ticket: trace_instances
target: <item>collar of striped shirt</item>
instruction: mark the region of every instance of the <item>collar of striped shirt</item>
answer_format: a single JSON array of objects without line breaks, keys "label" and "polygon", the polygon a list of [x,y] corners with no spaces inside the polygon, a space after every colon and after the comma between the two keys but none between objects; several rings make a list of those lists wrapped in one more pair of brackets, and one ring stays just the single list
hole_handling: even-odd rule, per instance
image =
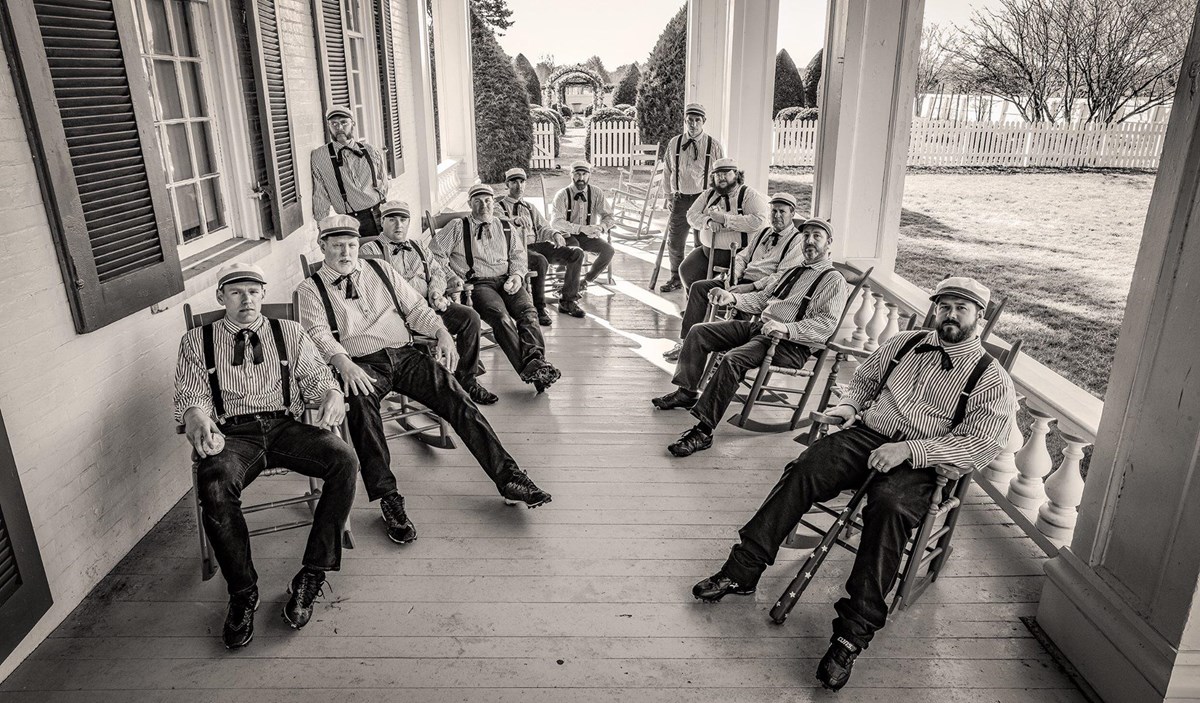
[{"label": "collar of striped shirt", "polygon": [[[317,273],[325,282],[330,283],[336,279],[343,275],[328,265],[323,265]],[[363,260],[359,259],[355,263],[354,269],[350,272],[352,279],[357,278],[357,274],[361,273],[363,266]]]},{"label": "collar of striped shirt", "polygon": [[245,327],[240,327],[227,317],[221,318],[221,324],[224,329],[232,335],[236,335],[241,329],[248,329],[256,332],[260,330],[265,323],[265,316],[260,314],[257,320],[253,323]]},{"label": "collar of striped shirt", "polygon": [[833,268],[833,261],[831,257],[827,256],[826,257],[814,263],[810,263],[806,262],[798,265],[796,268],[811,268],[812,270],[820,272],[828,269]]},{"label": "collar of striped shirt", "polygon": [[[779,240],[779,246],[786,244],[790,237],[797,232],[793,222],[789,222],[787,226],[782,230],[778,232]],[[769,231],[762,235],[760,242],[760,246],[771,247],[770,238],[774,229],[772,225]]]},{"label": "collar of striped shirt", "polygon": [[982,343],[977,335],[958,343],[952,344],[943,343],[936,330],[930,330],[927,335],[926,343],[943,348],[952,361],[956,361],[980,354],[983,350]]}]

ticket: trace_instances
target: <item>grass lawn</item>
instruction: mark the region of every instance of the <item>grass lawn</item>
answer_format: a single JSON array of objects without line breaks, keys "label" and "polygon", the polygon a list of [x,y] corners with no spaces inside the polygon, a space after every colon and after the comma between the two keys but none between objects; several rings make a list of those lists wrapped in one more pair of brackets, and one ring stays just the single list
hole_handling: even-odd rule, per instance
[{"label": "grass lawn", "polygon": [[[947,275],[969,275],[1010,299],[996,332],[1007,339],[1024,339],[1024,351],[1101,398],[1106,387],[1155,174],[1135,173],[910,173],[906,177],[896,272],[928,290]],[[785,189],[809,197],[811,174],[772,174],[770,190]]]}]

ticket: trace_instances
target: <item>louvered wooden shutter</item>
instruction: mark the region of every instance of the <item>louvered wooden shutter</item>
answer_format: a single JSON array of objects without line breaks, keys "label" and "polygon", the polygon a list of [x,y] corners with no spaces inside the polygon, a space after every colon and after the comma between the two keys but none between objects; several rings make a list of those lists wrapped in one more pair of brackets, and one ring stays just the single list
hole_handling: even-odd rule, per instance
[{"label": "louvered wooden shutter", "polygon": [[18,80],[18,93],[38,165],[48,217],[53,230],[76,327],[80,333],[93,331],[184,290],[175,240],[175,231],[160,153],[153,132],[153,116],[130,3],[107,0],[9,0],[4,4],[10,26],[9,59]]},{"label": "louvered wooden shutter", "polygon": [[252,134],[262,139],[251,139],[260,144],[268,183],[259,185],[269,201],[274,237],[281,239],[297,229],[303,224],[303,213],[297,179],[296,164],[284,78],[277,14],[274,0],[245,0],[248,6],[243,8],[249,40],[249,52],[253,65],[256,86],[252,112],[256,113],[258,130]]},{"label": "louvered wooden shutter", "polygon": [[399,102],[396,73],[392,15],[392,0],[375,0],[375,20],[380,78],[380,92],[383,109],[385,137],[387,141],[388,159],[390,170],[393,175],[398,175],[404,172]]},{"label": "louvered wooden shutter", "polygon": [[0,416],[0,624],[0,661],[4,660],[51,606],[52,601],[13,456],[2,418]]},{"label": "louvered wooden shutter", "polygon": [[323,112],[335,106],[350,107],[350,85],[344,35],[344,28],[341,0],[312,0],[319,68],[321,73]]}]

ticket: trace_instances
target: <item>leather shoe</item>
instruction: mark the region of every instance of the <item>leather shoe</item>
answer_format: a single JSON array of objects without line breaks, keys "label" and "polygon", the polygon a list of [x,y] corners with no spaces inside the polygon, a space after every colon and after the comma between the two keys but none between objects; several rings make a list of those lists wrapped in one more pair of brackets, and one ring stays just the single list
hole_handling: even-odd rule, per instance
[{"label": "leather shoe", "polygon": [[749,595],[755,593],[755,587],[744,587],[727,576],[723,570],[699,582],[693,587],[692,592],[695,598],[703,601],[715,603],[727,594],[742,595]]},{"label": "leather shoe", "polygon": [[552,326],[553,322],[552,318],[549,315],[544,307],[542,308],[537,308],[537,316],[539,325],[547,327]]},{"label": "leather shoe", "polygon": [[663,353],[663,357],[666,361],[677,362],[681,354],[683,343],[676,343],[673,348]]},{"label": "leather shoe", "polygon": [[689,409],[695,405],[698,399],[698,396],[681,388],[659,397],[653,398],[651,402],[657,408],[663,410],[669,410],[678,408]]},{"label": "leather shoe", "polygon": [[840,636],[835,638],[820,662],[816,674],[824,688],[836,691],[842,688],[849,680],[852,670],[853,664],[861,649]]},{"label": "leather shoe", "polygon": [[712,435],[702,431],[697,427],[692,427],[680,435],[680,438],[668,446],[668,452],[677,457],[686,457],[698,451],[706,450],[712,446]]},{"label": "leather shoe", "polygon": [[573,301],[560,303],[558,307],[558,312],[572,316],[572,317],[581,318],[585,317],[585,312]]},{"label": "leather shoe", "polygon": [[672,276],[668,281],[659,287],[660,292],[666,293],[681,289],[683,286],[681,279],[677,276]]},{"label": "leather shoe", "polygon": [[463,388],[470,398],[478,405],[490,405],[495,403],[499,400],[498,396],[487,389],[477,382],[475,382]]}]

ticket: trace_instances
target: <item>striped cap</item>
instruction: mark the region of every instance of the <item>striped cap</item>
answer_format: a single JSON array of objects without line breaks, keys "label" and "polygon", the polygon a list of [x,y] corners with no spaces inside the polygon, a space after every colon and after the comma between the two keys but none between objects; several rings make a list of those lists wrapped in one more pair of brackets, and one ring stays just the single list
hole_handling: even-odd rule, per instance
[{"label": "striped cap", "polygon": [[738,170],[738,166],[735,159],[729,157],[718,159],[713,166],[713,172],[716,172],[724,170]]},{"label": "striped cap", "polygon": [[407,202],[400,200],[389,200],[381,205],[380,212],[383,217],[391,215],[402,215],[410,218],[411,214],[410,208]]},{"label": "striped cap", "polygon": [[325,120],[328,121],[337,118],[348,118],[353,119],[353,115],[349,108],[341,106],[334,106],[327,111],[325,115]]},{"label": "striped cap", "polygon": [[358,219],[349,215],[335,214],[322,219],[318,224],[319,230],[319,239],[324,239],[331,236],[350,235],[359,236],[359,231],[360,223]]},{"label": "striped cap", "polygon": [[494,197],[494,193],[491,187],[482,183],[477,183],[470,188],[468,192],[468,200],[476,197],[485,195]]},{"label": "striped cap", "polygon": [[706,118],[705,108],[700,103],[690,103],[686,105],[684,112],[685,116],[697,115],[703,118]]},{"label": "striped cap", "polygon": [[221,269],[218,274],[217,288],[219,289],[226,284],[246,281],[255,282],[266,285],[265,274],[261,268],[254,264],[243,262],[232,262]]},{"label": "striped cap", "polygon": [[789,206],[794,210],[797,209],[798,205],[796,198],[793,194],[785,192],[781,192],[772,195],[769,201],[769,204],[781,204]]},{"label": "striped cap", "polygon": [[518,167],[514,167],[505,172],[505,181],[511,180],[515,178],[519,178],[523,180],[527,180],[527,175],[524,169]]},{"label": "striped cap", "polygon": [[829,221],[821,218],[810,218],[800,222],[798,229],[802,231],[805,226],[815,226],[824,230],[831,239],[834,235],[833,227]]},{"label": "striped cap", "polygon": [[579,170],[582,170],[589,173],[593,170],[591,164],[586,161],[582,160],[578,160],[573,162],[572,161],[570,168],[572,172]]},{"label": "striped cap", "polygon": [[967,277],[950,277],[941,282],[930,297],[930,301],[937,301],[941,296],[951,295],[973,301],[982,308],[986,308],[990,297],[990,290],[974,279]]}]

